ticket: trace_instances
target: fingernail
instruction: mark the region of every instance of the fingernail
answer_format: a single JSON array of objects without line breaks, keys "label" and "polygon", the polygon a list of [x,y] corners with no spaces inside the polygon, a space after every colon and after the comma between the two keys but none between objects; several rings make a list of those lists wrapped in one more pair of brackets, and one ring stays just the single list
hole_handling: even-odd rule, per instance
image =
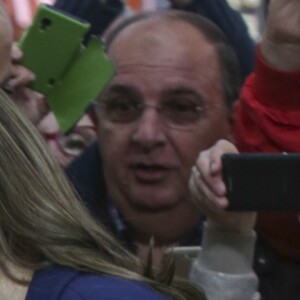
[{"label": "fingernail", "polygon": [[210,168],[212,173],[214,173],[218,170],[218,166],[217,166],[216,162],[213,162],[212,161],[211,166]]},{"label": "fingernail", "polygon": [[227,200],[224,198],[217,198],[216,200],[219,207],[222,208],[226,208],[227,204]]}]

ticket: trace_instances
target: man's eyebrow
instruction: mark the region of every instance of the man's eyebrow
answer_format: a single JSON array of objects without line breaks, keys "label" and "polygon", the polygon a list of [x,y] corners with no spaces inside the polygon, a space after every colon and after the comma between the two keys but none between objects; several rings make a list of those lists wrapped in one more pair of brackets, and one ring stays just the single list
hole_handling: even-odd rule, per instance
[{"label": "man's eyebrow", "polygon": [[136,94],[138,94],[138,91],[133,87],[128,85],[122,84],[114,84],[109,87],[108,88],[105,92],[106,93],[112,93],[110,92],[117,93]]},{"label": "man's eyebrow", "polygon": [[133,98],[138,99],[142,98],[141,94],[140,93],[137,89],[132,86],[124,84],[112,84],[106,89],[104,91],[100,96],[99,99],[100,101],[104,101],[111,96],[116,95],[116,96],[120,95],[129,96]]},{"label": "man's eyebrow", "polygon": [[204,96],[199,92],[197,91],[193,88],[188,87],[184,86],[176,86],[178,87],[171,88],[164,92],[164,96],[166,96],[189,95],[193,96],[199,100],[197,101],[202,101],[204,100]]}]

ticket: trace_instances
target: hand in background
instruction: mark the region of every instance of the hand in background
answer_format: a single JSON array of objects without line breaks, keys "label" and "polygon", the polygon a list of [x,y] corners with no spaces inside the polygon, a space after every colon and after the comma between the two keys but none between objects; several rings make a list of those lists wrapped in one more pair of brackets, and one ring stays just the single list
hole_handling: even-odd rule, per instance
[{"label": "hand in background", "polygon": [[262,55],[267,62],[278,69],[285,70],[291,70],[300,68],[300,24],[300,0],[271,0],[269,5],[268,16],[266,27],[266,29],[260,48]]}]

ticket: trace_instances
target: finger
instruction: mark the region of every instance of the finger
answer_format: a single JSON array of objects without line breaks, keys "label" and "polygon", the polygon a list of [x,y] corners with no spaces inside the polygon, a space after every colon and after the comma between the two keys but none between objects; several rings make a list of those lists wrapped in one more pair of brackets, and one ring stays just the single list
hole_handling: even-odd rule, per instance
[{"label": "finger", "polygon": [[11,72],[10,78],[4,83],[12,89],[14,89],[27,85],[27,84],[35,79],[35,75],[31,71],[24,67],[20,65],[16,65],[12,67]]},{"label": "finger", "polygon": [[[200,153],[198,158],[196,162],[196,167],[201,174],[202,178],[202,179],[209,189],[218,197],[224,197],[226,193],[226,189],[224,184],[222,180],[221,168],[219,160],[212,155],[212,150],[208,149],[210,150],[203,151]],[[212,163],[216,165],[217,167],[218,168],[214,170],[215,172],[211,172],[211,165]],[[216,170],[220,170],[218,173]]]},{"label": "finger", "polygon": [[194,198],[195,199],[193,199],[196,205],[206,212],[208,210],[217,210],[222,209],[227,206],[226,205],[226,201],[220,197],[219,197],[213,192],[211,190],[204,181],[202,177],[199,177],[199,173],[195,167],[194,167],[192,171],[192,174],[190,182],[191,186],[191,190],[193,194]]},{"label": "finger", "polygon": [[238,153],[237,148],[231,143],[226,140],[219,140],[215,145],[209,152],[210,170],[210,181],[209,183],[211,187],[218,196],[225,196],[226,192],[226,187],[223,180],[222,171],[222,158],[224,154],[229,153]]},{"label": "finger", "polygon": [[211,172],[221,172],[222,168],[222,156],[227,153],[238,153],[238,151],[236,147],[230,142],[226,140],[219,140],[215,145],[215,146],[211,148],[210,154],[211,168]]}]

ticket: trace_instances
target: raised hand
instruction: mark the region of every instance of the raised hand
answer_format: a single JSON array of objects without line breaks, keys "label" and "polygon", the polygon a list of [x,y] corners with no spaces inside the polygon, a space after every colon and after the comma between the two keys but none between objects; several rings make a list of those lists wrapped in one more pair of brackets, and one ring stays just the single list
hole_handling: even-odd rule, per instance
[{"label": "raised hand", "polygon": [[260,47],[262,55],[267,62],[273,66],[282,70],[291,70],[300,68],[300,0],[271,0],[269,6],[267,23],[265,33]]}]

